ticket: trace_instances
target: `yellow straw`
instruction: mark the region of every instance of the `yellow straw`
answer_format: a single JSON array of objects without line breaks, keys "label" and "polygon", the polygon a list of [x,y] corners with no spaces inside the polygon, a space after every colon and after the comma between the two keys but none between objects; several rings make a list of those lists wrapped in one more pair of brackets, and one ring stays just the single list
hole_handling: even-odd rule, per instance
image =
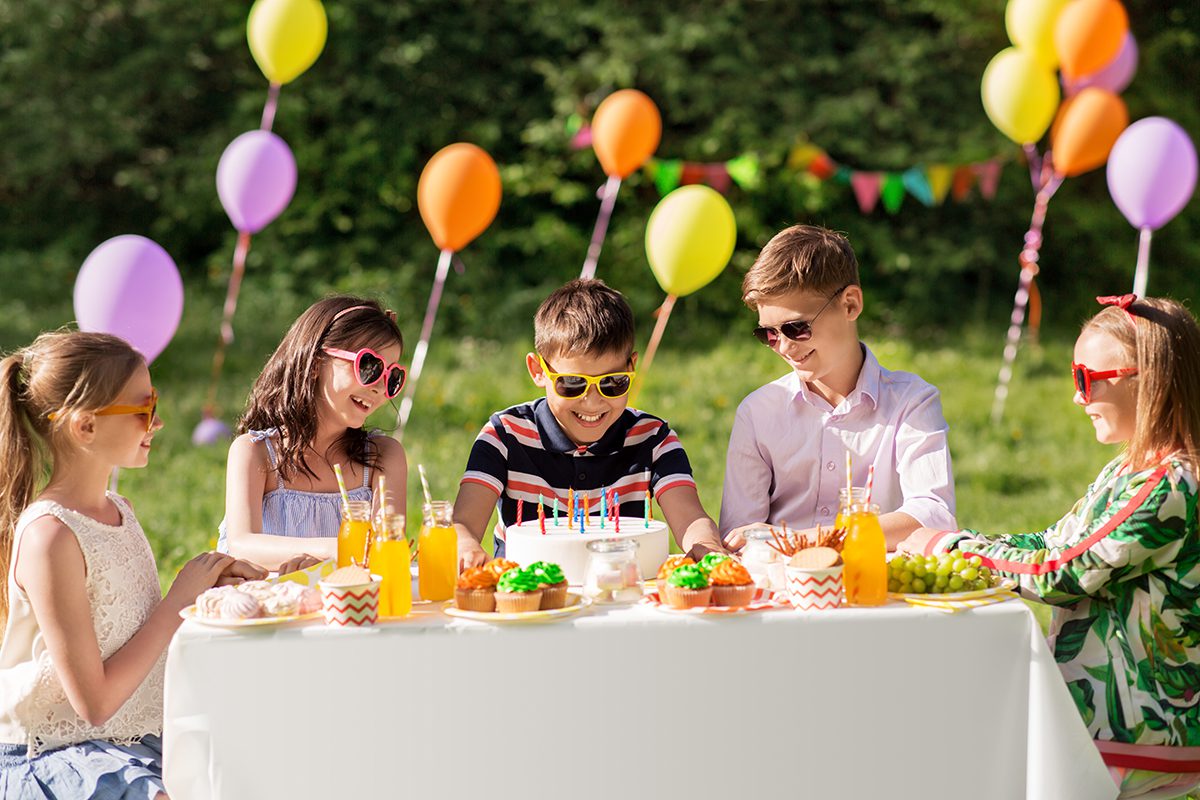
[{"label": "yellow straw", "polygon": [[418,464],[418,469],[425,501],[427,506],[432,504],[431,494],[423,464]]},{"label": "yellow straw", "polygon": [[849,502],[853,487],[852,476],[852,459],[850,451],[846,450],[846,485]]},{"label": "yellow straw", "polygon": [[387,502],[386,483],[386,476],[381,473],[379,479],[378,487],[379,493],[379,502],[378,506],[380,515],[386,519],[388,510]]},{"label": "yellow straw", "polygon": [[350,500],[340,464],[333,464],[333,470],[336,478],[339,491],[348,517],[349,516]]}]

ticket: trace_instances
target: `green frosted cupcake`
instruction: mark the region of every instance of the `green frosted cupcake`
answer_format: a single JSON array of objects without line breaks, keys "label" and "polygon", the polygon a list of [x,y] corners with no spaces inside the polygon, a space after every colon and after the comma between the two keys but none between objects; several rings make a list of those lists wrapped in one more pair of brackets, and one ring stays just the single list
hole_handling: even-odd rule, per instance
[{"label": "green frosted cupcake", "polygon": [[710,573],[717,564],[730,559],[729,555],[713,552],[707,554],[696,564],[704,571],[706,575]]},{"label": "green frosted cupcake", "polygon": [[661,588],[662,598],[668,606],[678,609],[685,609],[708,606],[711,602],[712,590],[707,572],[698,564],[680,566],[673,570],[665,583]]},{"label": "green frosted cupcake", "polygon": [[540,608],[544,610],[561,608],[565,606],[568,586],[564,573],[559,565],[551,562],[538,561],[528,565],[527,570],[537,577],[542,593]]},{"label": "green frosted cupcake", "polygon": [[539,610],[541,604],[542,594],[538,576],[527,569],[510,569],[501,576],[498,582],[495,596],[496,602],[496,611],[502,613],[519,613]]}]

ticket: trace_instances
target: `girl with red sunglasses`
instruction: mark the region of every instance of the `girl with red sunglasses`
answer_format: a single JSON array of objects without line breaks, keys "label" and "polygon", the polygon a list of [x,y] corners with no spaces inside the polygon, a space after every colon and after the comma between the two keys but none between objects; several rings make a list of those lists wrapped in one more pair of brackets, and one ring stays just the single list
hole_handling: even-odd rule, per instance
[{"label": "girl with red sunglasses", "polygon": [[372,515],[385,504],[372,488],[385,473],[392,488],[385,505],[404,509],[407,465],[403,449],[396,440],[366,428],[367,417],[401,393],[407,372],[400,362],[404,342],[394,314],[375,301],[339,295],[316,302],[295,321],[256,381],[239,424],[239,436],[231,445],[227,469],[226,516],[221,525],[218,549],[273,567],[288,562],[289,568],[334,557],[343,505],[333,467],[340,464],[351,501],[373,503]]},{"label": "girl with red sunglasses", "polygon": [[984,538],[973,531],[916,531],[900,548],[932,555],[956,549],[979,557],[981,565],[1017,581],[1023,594],[1055,606],[1054,653],[1076,703],[1124,798],[1177,797],[1200,785],[1200,528],[1197,477],[1200,463],[1200,328],[1188,310],[1175,301],[1127,296],[1097,298],[1106,307],[1086,323],[1073,349],[1074,402],[1089,417],[1099,442],[1123,446],[1068,514],[1044,531]]}]

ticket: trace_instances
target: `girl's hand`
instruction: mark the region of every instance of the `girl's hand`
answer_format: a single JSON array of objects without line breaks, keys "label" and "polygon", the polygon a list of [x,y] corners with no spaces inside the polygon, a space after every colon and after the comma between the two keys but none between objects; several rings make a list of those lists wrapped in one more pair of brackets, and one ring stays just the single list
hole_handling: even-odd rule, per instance
[{"label": "girl's hand", "polygon": [[301,570],[306,569],[319,563],[321,560],[309,554],[301,554],[281,564],[278,570],[278,574],[282,575]]},{"label": "girl's hand", "polygon": [[267,570],[252,562],[239,559],[232,562],[217,579],[216,585],[236,585],[249,580],[261,580],[266,578],[268,574]]},{"label": "girl's hand", "polygon": [[917,529],[906,538],[897,544],[896,553],[905,553],[919,555],[923,554],[928,543],[941,535],[944,531],[922,527]]},{"label": "girl's hand", "polygon": [[207,552],[197,556],[184,565],[176,577],[163,602],[171,604],[181,610],[194,603],[197,596],[202,592],[213,587],[224,572],[236,560],[230,555],[214,552]]}]

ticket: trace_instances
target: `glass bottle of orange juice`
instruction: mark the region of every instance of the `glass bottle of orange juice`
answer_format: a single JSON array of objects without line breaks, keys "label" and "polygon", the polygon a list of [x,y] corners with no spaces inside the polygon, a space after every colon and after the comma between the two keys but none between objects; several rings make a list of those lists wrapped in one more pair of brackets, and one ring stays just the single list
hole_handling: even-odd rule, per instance
[{"label": "glass bottle of orange juice", "polygon": [[433,501],[424,505],[424,518],[418,541],[418,576],[419,590],[422,598],[431,601],[447,600],[453,597],[457,575],[457,535],[452,522],[452,504],[446,501]]},{"label": "glass bottle of orange juice", "polygon": [[886,541],[878,518],[879,506],[865,502],[865,489],[863,497],[855,497],[856,488],[849,495],[842,489],[845,501],[839,516],[840,524],[845,526],[846,532],[842,553],[844,565],[843,580],[848,605],[877,606],[887,602],[887,582]]},{"label": "glass bottle of orange juice", "polygon": [[844,528],[850,513],[850,507],[863,504],[867,501],[867,491],[865,487],[854,487],[848,490],[844,488],[839,490],[839,509],[834,524],[834,528]]},{"label": "glass bottle of orange juice", "polygon": [[371,505],[369,501],[350,501],[342,506],[342,521],[338,532],[337,549],[337,563],[339,567],[348,566],[353,562],[360,565],[364,564],[367,556],[367,546],[371,530]]},{"label": "glass bottle of orange juice", "polygon": [[369,568],[372,574],[379,575],[382,579],[379,601],[379,614],[383,617],[405,617],[411,612],[412,602],[411,570],[411,558],[409,544],[405,535],[406,519],[403,514],[385,514],[380,517],[373,534],[369,560]]}]

